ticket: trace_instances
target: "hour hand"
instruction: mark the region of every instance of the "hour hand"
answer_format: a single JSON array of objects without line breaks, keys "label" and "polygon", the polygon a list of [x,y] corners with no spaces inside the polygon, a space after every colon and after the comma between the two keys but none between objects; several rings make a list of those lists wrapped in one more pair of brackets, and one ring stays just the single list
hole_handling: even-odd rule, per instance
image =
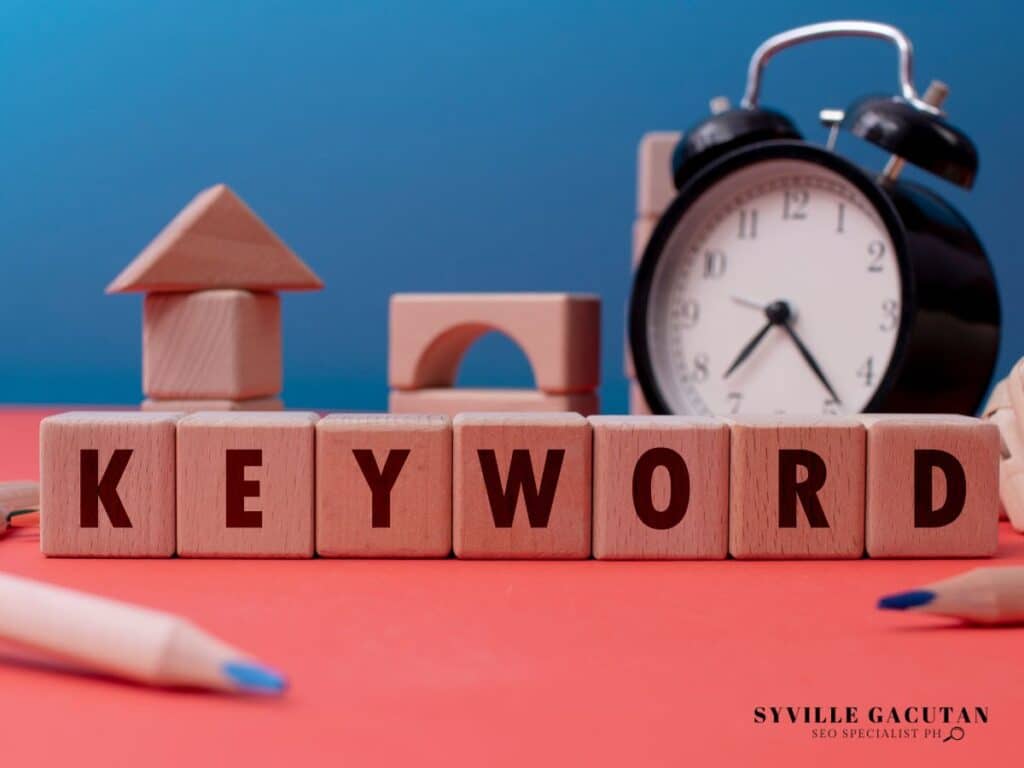
[{"label": "hour hand", "polygon": [[768,321],[743,348],[740,352],[737,357],[723,375],[723,378],[728,378],[753,352],[774,324],[772,321]]}]

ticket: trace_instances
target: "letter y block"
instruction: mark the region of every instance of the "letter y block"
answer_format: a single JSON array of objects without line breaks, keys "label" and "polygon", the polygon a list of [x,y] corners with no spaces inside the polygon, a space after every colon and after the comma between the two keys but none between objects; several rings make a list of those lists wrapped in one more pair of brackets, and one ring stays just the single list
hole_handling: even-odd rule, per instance
[{"label": "letter y block", "polygon": [[45,418],[40,425],[41,491],[41,551],[48,556],[97,557],[170,557],[175,552],[175,463],[176,423],[183,414],[171,413],[103,412],[71,412]]}]

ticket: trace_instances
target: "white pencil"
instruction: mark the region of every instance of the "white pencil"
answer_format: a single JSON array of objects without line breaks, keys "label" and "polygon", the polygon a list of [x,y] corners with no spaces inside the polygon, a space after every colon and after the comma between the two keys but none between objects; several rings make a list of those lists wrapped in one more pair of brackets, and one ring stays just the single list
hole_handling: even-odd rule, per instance
[{"label": "white pencil", "polygon": [[969,622],[991,624],[1014,623],[1024,622],[1024,566],[1002,566],[977,568],[950,578],[903,592],[883,597],[878,604],[881,609],[926,613],[959,618]]},{"label": "white pencil", "polygon": [[0,573],[0,637],[82,663],[95,670],[153,685],[198,687],[218,690],[275,694],[283,691],[287,683],[280,674],[251,659],[240,651],[219,641],[183,619],[172,615]]}]

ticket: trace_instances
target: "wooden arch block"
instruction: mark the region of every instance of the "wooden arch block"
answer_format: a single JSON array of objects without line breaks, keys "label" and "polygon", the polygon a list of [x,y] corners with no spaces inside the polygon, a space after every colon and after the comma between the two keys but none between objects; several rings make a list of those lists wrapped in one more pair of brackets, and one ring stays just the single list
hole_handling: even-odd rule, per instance
[{"label": "wooden arch block", "polygon": [[596,296],[568,294],[523,293],[519,294],[397,294],[392,296],[390,306],[389,380],[392,389],[405,390],[452,387],[461,361],[468,348],[481,336],[490,331],[499,331],[519,345],[531,364],[538,390],[552,394],[593,391],[600,382],[600,301]]}]

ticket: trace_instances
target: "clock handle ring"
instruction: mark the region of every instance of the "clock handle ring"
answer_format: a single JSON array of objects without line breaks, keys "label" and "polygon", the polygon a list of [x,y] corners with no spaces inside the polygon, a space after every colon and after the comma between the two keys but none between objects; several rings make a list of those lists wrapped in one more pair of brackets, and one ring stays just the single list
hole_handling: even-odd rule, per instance
[{"label": "clock handle ring", "polygon": [[743,108],[751,109],[757,107],[763,71],[769,59],[782,50],[809,41],[839,37],[864,37],[891,41],[898,50],[898,77],[902,97],[918,109],[931,114],[941,114],[940,110],[919,97],[913,83],[913,47],[908,37],[896,27],[881,23],[865,21],[848,20],[817,23],[799,27],[774,35],[762,43],[755,51],[749,63],[746,88],[741,104]]}]

